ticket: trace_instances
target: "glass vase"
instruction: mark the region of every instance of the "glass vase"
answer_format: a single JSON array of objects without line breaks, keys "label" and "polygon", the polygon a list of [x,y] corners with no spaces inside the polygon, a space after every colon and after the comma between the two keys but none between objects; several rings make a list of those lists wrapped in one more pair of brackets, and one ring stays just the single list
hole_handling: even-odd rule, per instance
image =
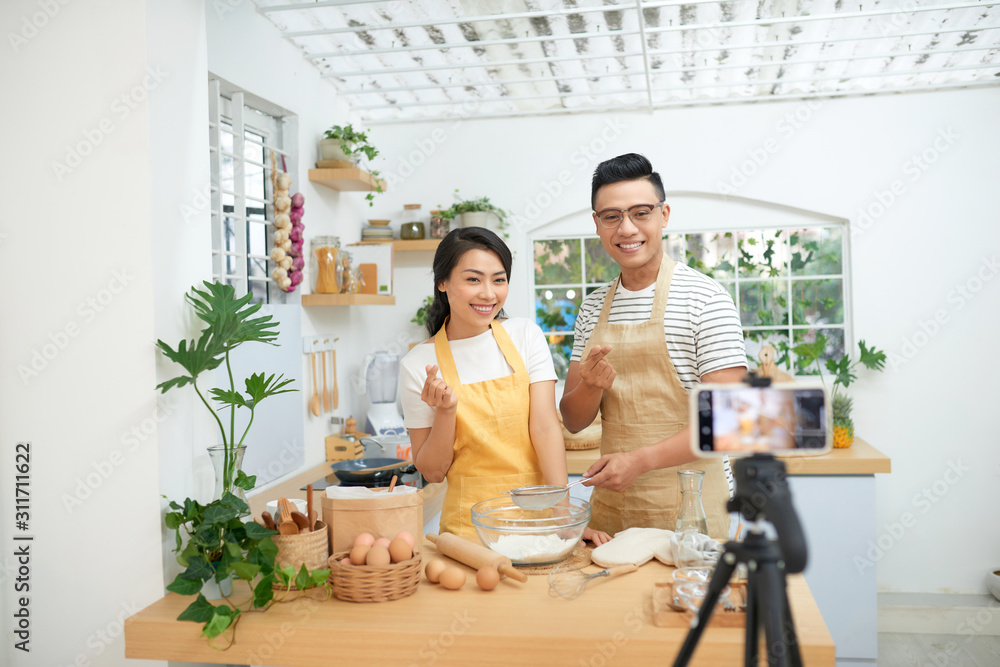
[{"label": "glass vase", "polygon": [[238,471],[242,469],[243,458],[246,450],[246,446],[228,448],[223,445],[218,445],[207,448],[212,462],[215,473],[215,487],[213,499],[221,499],[224,493],[228,491],[245,503],[246,501],[245,490],[234,485]]},{"label": "glass vase", "polygon": [[707,517],[702,502],[702,488],[705,472],[698,470],[679,470],[678,474],[681,493],[681,502],[676,523],[675,532],[682,534],[689,529],[708,535]]}]

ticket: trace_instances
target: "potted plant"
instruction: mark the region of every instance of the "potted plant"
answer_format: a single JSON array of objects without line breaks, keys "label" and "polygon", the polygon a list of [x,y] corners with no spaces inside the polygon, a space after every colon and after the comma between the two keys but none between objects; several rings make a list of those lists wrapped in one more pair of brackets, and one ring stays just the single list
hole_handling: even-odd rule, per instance
[{"label": "potted plant", "polygon": [[[351,123],[343,126],[339,125],[334,125],[325,132],[319,147],[320,159],[344,162],[350,162],[356,166],[364,156],[370,164],[379,154],[379,150],[370,143],[366,132],[360,132],[354,129]],[[374,179],[376,184],[375,192],[369,192],[366,196],[369,206],[373,206],[374,194],[383,192],[379,171],[372,168],[369,163],[367,169]]]},{"label": "potted plant", "polygon": [[[300,591],[321,586],[330,594],[328,582],[329,570],[316,570],[310,573],[304,566],[297,574],[291,566],[279,570],[275,566],[278,549],[271,539],[277,532],[252,521],[243,522],[239,517],[249,512],[247,504],[232,493],[227,493],[204,506],[189,498],[182,505],[171,501],[165,519],[166,526],[175,532],[177,560],[185,568],[166,589],[180,595],[197,595],[196,599],[176,619],[203,623],[202,635],[211,640],[229,629],[233,630],[242,614],[251,609],[265,609],[278,600],[273,596],[276,585],[288,592],[293,582]],[[243,608],[229,601],[233,577],[250,582],[253,594]],[[235,633],[231,631],[229,647],[235,638]],[[211,603],[224,598],[226,602],[216,605]]]},{"label": "potted plant", "polygon": [[[186,373],[170,379],[156,386],[162,393],[190,384],[219,427],[222,444],[208,448],[216,469],[216,498],[220,499],[230,492],[242,497],[245,491],[253,488],[253,478],[247,477],[241,469],[245,438],[253,422],[256,408],[266,397],[297,390],[284,388],[294,380],[258,373],[244,380],[245,394],[237,391],[230,362],[230,353],[245,342],[256,342],[274,345],[278,335],[277,326],[271,315],[253,317],[262,307],[262,303],[251,304],[253,295],[249,293],[238,299],[232,285],[205,281],[205,291],[194,288],[184,296],[193,307],[198,318],[207,324],[197,339],[180,341],[175,349],[160,339],[156,344],[166,357],[183,367]],[[220,366],[225,362],[228,387],[208,389],[215,405],[210,404],[198,384],[201,375]],[[248,409],[250,413],[247,425],[237,439],[235,416],[238,408]],[[228,430],[220,418],[219,412],[228,410]]]},{"label": "potted plant", "polygon": [[508,236],[506,232],[508,211],[496,206],[486,196],[470,199],[462,199],[457,188],[455,192],[456,203],[442,212],[442,217],[451,220],[461,216],[459,224],[463,227],[470,227],[474,226],[486,228],[491,214],[497,218],[497,229],[503,233],[504,237]]},{"label": "potted plant", "polygon": [[[854,439],[854,425],[852,417],[853,402],[844,390],[857,378],[853,370],[860,364],[870,370],[883,371],[886,357],[885,353],[874,348],[868,348],[862,340],[859,341],[860,357],[853,362],[847,354],[842,355],[839,360],[827,359],[825,365],[827,370],[834,374],[833,389],[831,397],[834,429],[833,446],[837,448],[845,448],[850,446]],[[824,335],[818,333],[815,341],[811,343],[802,343],[792,348],[792,352],[809,365],[814,364],[824,384],[823,376],[819,360],[826,348],[828,340]]]}]

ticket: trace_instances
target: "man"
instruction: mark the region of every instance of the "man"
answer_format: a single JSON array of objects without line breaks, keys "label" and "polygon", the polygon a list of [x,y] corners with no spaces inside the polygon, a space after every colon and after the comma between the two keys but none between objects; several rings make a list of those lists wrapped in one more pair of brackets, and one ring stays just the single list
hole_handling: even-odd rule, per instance
[{"label": "man", "polygon": [[665,255],[661,238],[670,214],[661,179],[646,158],[633,152],[599,164],[592,179],[592,205],[595,228],[608,255],[621,266],[620,277],[586,297],[576,321],[574,348],[560,405],[566,428],[575,433],[592,423],[600,409],[602,420],[601,458],[586,471],[587,485],[593,487],[591,529],[612,534],[633,526],[674,529],[680,501],[677,468],[704,470],[703,499],[712,538],[729,538],[727,466],[721,459],[696,459],[690,448],[688,391],[699,382],[741,382],[747,370],[742,328],[732,298],[719,283]]}]

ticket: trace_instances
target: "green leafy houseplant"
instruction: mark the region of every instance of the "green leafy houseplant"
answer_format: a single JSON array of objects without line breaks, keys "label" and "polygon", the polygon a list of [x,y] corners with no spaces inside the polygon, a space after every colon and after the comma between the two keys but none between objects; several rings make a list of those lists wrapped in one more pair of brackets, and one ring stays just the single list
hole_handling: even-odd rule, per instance
[{"label": "green leafy houseplant", "polygon": [[457,202],[447,209],[443,210],[441,214],[444,219],[451,220],[464,213],[475,212],[485,212],[492,213],[498,218],[498,227],[500,231],[504,232],[504,237],[509,237],[506,232],[508,211],[497,206],[490,201],[486,196],[470,199],[462,199],[457,188],[454,193]]},{"label": "green leafy houseplant", "polygon": [[[293,583],[301,591],[322,586],[327,598],[331,592],[327,582],[330,570],[316,570],[311,573],[303,566],[297,574],[292,567],[280,569],[274,567],[278,549],[270,537],[278,533],[253,521],[243,522],[240,517],[249,511],[247,504],[230,492],[204,506],[189,498],[181,505],[171,500],[164,524],[175,533],[178,562],[185,568],[166,589],[180,595],[197,595],[196,599],[176,619],[203,623],[202,635],[211,640],[232,628],[228,649],[235,639],[235,627],[243,613],[252,610],[264,610],[274,602],[285,601]],[[221,583],[233,577],[251,583],[252,596],[242,608],[229,600],[214,606],[201,592],[205,583],[214,580]],[[281,599],[275,598],[275,583],[283,588]]]},{"label": "green leafy houseplant", "polygon": [[[232,285],[204,281],[205,291],[194,288],[185,297],[195,310],[196,316],[207,324],[197,339],[179,341],[176,350],[160,339],[156,343],[166,357],[183,367],[186,373],[170,379],[156,386],[163,393],[190,384],[218,424],[225,453],[222,480],[222,495],[236,489],[251,490],[254,482],[236,467],[237,450],[241,447],[253,422],[255,411],[260,402],[268,397],[297,390],[284,388],[294,380],[258,373],[244,380],[245,395],[237,390],[230,362],[230,353],[245,342],[256,342],[274,345],[278,335],[277,326],[271,315],[253,317],[262,307],[262,303],[251,304],[252,293],[238,298]],[[200,376],[224,363],[227,372],[228,388],[210,388],[209,393],[220,411],[229,409],[228,430],[197,384]],[[237,440],[235,418],[238,407],[250,410],[250,419]]]},{"label": "green leafy houseplant", "polygon": [[[844,390],[858,378],[854,371],[860,364],[869,370],[880,371],[884,369],[886,354],[874,347],[868,348],[863,340],[859,341],[860,354],[857,360],[852,361],[846,353],[839,360],[827,359],[824,366],[834,377],[831,399],[833,411],[834,435],[834,446],[838,448],[848,447],[853,443],[854,433],[854,425],[852,417],[852,400]],[[802,343],[792,348],[792,352],[801,360],[806,361],[808,366],[814,364],[825,386],[819,361],[829,341],[824,335],[818,333],[815,341],[811,343]]]},{"label": "green leafy houseplant", "polygon": [[417,324],[422,327],[426,326],[429,308],[430,308],[434,301],[434,295],[429,295],[424,300],[421,305],[417,310],[414,316],[410,321]]},{"label": "green leafy houseplant", "polygon": [[[369,163],[379,155],[379,151],[370,143],[366,132],[360,132],[354,129],[351,123],[343,126],[334,125],[324,132],[324,139],[339,140],[341,150],[347,157],[366,157]],[[382,188],[381,173],[377,170],[368,165],[368,170],[375,180],[377,193],[383,192]],[[374,192],[369,192],[366,196],[369,206],[373,206]]]}]

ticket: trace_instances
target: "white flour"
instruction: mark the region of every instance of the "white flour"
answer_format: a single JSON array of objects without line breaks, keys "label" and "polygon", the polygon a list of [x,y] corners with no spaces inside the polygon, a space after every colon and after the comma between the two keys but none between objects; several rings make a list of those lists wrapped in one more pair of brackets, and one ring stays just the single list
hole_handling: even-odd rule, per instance
[{"label": "white flour", "polygon": [[551,533],[546,535],[501,535],[492,546],[492,550],[520,563],[541,563],[555,561],[571,551],[579,541],[578,539],[562,539],[557,534]]}]

